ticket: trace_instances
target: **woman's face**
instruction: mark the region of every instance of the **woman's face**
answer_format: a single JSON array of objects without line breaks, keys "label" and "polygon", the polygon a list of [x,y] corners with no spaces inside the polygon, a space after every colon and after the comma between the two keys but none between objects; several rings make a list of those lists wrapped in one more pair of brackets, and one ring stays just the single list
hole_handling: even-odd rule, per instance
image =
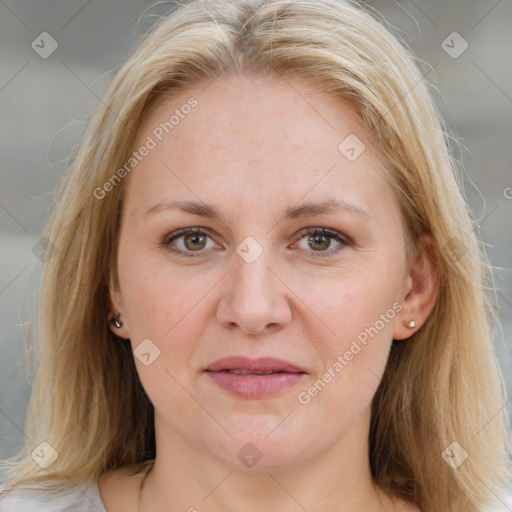
[{"label": "woman's face", "polygon": [[[392,340],[407,337],[402,307],[411,285],[398,206],[370,137],[348,104],[313,91],[302,81],[250,77],[220,78],[159,102],[142,123],[133,149],[138,152],[127,182],[118,255],[118,286],[112,294],[113,308],[120,313],[125,326],[115,332],[131,340],[140,379],[156,410],[157,443],[193,448],[204,457],[249,467],[255,459],[259,467],[299,463],[335,446],[365,451],[371,402],[383,374]],[[269,375],[243,375],[258,370],[275,372]],[[282,362],[257,362],[256,358],[276,358]],[[232,357],[240,358],[212,366],[218,360]]]}]

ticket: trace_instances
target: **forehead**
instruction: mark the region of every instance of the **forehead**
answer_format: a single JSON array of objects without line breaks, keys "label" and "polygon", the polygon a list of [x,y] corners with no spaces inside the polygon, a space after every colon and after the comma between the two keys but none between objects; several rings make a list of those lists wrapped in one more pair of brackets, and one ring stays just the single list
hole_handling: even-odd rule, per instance
[{"label": "forehead", "polygon": [[134,150],[146,144],[149,137],[155,145],[130,176],[139,199],[144,202],[154,199],[165,191],[199,197],[220,195],[225,198],[243,195],[246,200],[263,200],[277,194],[283,202],[293,203],[306,194],[310,200],[335,192],[346,200],[371,201],[375,194],[390,193],[383,166],[370,133],[366,130],[354,108],[344,100],[318,91],[317,87],[300,80],[253,76],[219,78],[210,83],[202,83],[169,97],[161,97],[146,115],[137,133]]},{"label": "forehead", "polygon": [[[325,138],[325,143],[337,149],[340,137],[352,134],[369,143],[372,135],[363,127],[360,117],[353,106],[342,97],[322,92],[317,85],[301,80],[273,76],[244,75],[219,77],[211,82],[201,83],[181,92],[164,95],[157,99],[146,114],[139,130],[139,135],[155,129],[159,121],[167,122],[174,116],[171,137],[165,137],[168,133],[163,134],[164,139],[171,138],[179,142],[190,133],[187,127],[193,123],[194,130],[199,129],[198,137],[208,137],[209,143],[218,142],[219,147],[231,147],[230,142],[236,145],[244,142],[275,143],[297,146],[305,151],[318,143],[317,137]],[[186,104],[192,97],[198,105],[190,110]],[[373,152],[377,148],[369,147]]]}]

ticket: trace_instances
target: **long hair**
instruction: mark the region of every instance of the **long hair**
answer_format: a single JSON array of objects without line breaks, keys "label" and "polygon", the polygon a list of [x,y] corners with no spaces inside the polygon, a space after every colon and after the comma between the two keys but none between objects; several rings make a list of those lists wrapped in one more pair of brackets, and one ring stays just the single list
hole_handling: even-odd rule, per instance
[{"label": "long hair", "polygon": [[[154,409],[139,381],[130,347],[111,332],[106,318],[108,291],[115,279],[120,216],[126,180],[111,181],[131,155],[133,140],[143,117],[157,98],[184,91],[192,85],[211,82],[222,73],[233,76],[250,72],[302,79],[317,85],[319,90],[352,103],[367,128],[374,135],[400,208],[409,261],[422,235],[429,235],[441,283],[437,303],[424,325],[406,341],[394,343],[383,378],[373,401],[370,434],[370,464],[375,485],[387,492],[416,502],[425,511],[461,512],[478,511],[508,478],[507,458],[509,449],[503,391],[493,344],[498,319],[493,306],[494,280],[482,243],[475,234],[476,224],[462,192],[462,179],[450,151],[445,128],[413,56],[370,11],[340,0],[277,0],[255,1],[193,0],[176,6],[156,23],[124,63],[92,117],[60,189],[45,234],[52,250],[45,265],[39,317],[39,361],[27,416],[25,449],[4,463],[9,472],[8,487],[31,481],[88,479],[128,464],[141,464],[155,458]],[[30,454],[44,441],[58,453],[55,462],[43,470]],[[98,193],[110,179],[109,193]]]}]

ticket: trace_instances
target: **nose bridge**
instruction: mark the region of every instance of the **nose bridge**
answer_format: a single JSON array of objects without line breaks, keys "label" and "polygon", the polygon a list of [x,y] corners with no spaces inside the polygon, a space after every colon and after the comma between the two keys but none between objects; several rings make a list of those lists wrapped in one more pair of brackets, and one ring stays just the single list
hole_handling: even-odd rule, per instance
[{"label": "nose bridge", "polygon": [[241,244],[237,249],[237,254],[234,258],[235,267],[232,273],[232,292],[238,300],[248,301],[250,306],[251,301],[255,307],[258,303],[260,308],[267,302],[271,301],[275,298],[273,292],[275,288],[271,282],[272,275],[268,268],[271,263],[270,259],[270,249],[263,250],[263,246],[255,247],[253,242],[249,241]]}]

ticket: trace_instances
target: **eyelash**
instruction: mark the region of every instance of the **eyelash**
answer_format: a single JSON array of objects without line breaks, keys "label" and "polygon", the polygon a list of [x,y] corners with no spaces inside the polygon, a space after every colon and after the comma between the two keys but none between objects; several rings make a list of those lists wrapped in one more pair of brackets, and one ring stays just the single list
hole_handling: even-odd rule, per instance
[{"label": "eyelash", "polygon": [[[341,244],[333,249],[329,249],[325,251],[306,251],[322,258],[331,257],[336,253],[343,249],[352,245],[352,240],[335,230],[322,227],[308,227],[299,232],[299,238],[294,245],[307,236],[316,236],[321,235],[335,240]],[[183,236],[190,235],[205,235],[211,238],[209,230],[205,228],[191,227],[193,228],[183,228],[173,232],[165,237],[162,243],[164,247],[169,248],[172,242]],[[204,251],[195,251],[198,253],[194,255],[194,251],[185,251],[175,248],[169,249],[176,254],[188,257],[200,257],[204,255]]]}]

